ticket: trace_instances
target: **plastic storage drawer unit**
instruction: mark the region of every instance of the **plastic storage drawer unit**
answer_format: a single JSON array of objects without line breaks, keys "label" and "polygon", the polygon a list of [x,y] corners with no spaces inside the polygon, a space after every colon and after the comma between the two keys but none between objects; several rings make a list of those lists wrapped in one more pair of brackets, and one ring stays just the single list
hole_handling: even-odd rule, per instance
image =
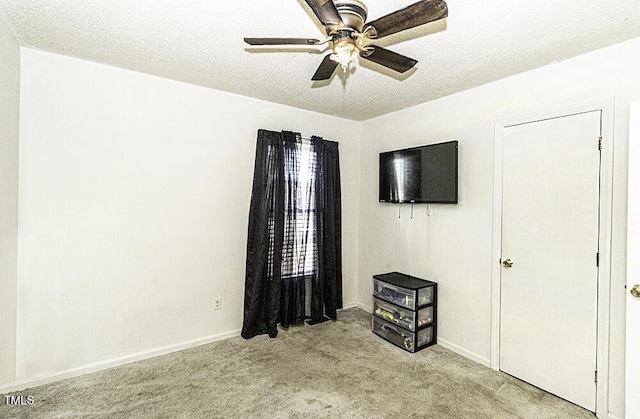
[{"label": "plastic storage drawer unit", "polygon": [[375,334],[400,347],[410,352],[415,352],[426,347],[437,343],[437,283],[395,272],[391,273],[373,276],[373,305],[372,330]]}]

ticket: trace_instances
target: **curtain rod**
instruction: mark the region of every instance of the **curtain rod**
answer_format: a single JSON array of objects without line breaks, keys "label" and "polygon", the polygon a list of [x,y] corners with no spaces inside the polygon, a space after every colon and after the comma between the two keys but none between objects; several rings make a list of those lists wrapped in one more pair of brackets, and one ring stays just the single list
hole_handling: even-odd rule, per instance
[{"label": "curtain rod", "polygon": [[[307,144],[310,144],[311,142],[311,137],[301,136],[302,143],[303,142]],[[328,140],[323,138],[321,139],[324,141],[325,141],[333,143],[340,144],[336,141]],[[321,138],[320,136],[319,138]]]}]

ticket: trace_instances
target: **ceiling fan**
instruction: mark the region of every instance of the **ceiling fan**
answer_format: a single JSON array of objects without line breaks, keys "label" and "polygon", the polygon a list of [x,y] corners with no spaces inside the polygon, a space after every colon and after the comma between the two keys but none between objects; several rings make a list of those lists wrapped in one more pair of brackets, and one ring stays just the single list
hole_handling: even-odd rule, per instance
[{"label": "ceiling fan", "polygon": [[339,64],[345,72],[348,68],[350,63],[356,60],[358,56],[403,74],[418,63],[413,59],[369,43],[366,41],[377,39],[447,17],[448,13],[447,4],[442,0],[423,0],[373,21],[365,23],[367,18],[367,8],[363,3],[357,0],[305,0],[314,13],[325,28],[327,36],[325,40],[298,38],[243,38],[246,43],[253,46],[262,45],[301,45],[310,46],[332,43],[332,53],[325,56],[312,78],[314,81],[330,79]]}]

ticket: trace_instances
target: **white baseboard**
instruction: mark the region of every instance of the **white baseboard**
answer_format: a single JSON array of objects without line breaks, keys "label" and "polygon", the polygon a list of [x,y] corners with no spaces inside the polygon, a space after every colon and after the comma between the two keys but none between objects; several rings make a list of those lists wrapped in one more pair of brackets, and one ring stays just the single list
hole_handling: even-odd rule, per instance
[{"label": "white baseboard", "polygon": [[437,337],[437,344],[458,354],[470,359],[487,367],[490,367],[490,360],[486,358],[474,353],[467,350],[444,339]]},{"label": "white baseboard", "polygon": [[[26,379],[0,385],[0,394],[11,393],[65,379],[79,376],[119,366],[138,361],[155,357],[214,342],[219,341],[241,335],[239,330],[229,332],[192,340],[178,344],[141,352],[108,360],[85,365],[61,371],[44,374]],[[372,308],[359,303],[355,302],[344,305],[344,309],[356,307],[360,308],[370,313]]]},{"label": "white baseboard", "polygon": [[[486,358],[474,353],[467,350],[444,339],[437,337],[437,344],[456,353],[472,360],[485,366],[490,367],[490,360]],[[357,307],[369,313],[372,313],[372,307],[370,307],[358,302],[354,302],[343,305],[345,310],[350,308]]]},{"label": "white baseboard", "polygon": [[369,313],[373,312],[372,311],[372,308],[358,302],[354,302],[346,304],[343,305],[343,309],[348,309],[356,307],[361,309]]},{"label": "white baseboard", "polygon": [[202,345],[235,337],[240,335],[240,330],[236,330],[229,332],[200,338],[176,344],[137,353],[81,366],[61,371],[41,375],[0,386],[0,394],[15,392],[61,380],[115,367],[167,354]]},{"label": "white baseboard", "polygon": [[618,416],[612,415],[610,412],[608,415],[608,419],[621,419],[617,417]]},{"label": "white baseboard", "polygon": [[[490,360],[486,358],[467,350],[444,339],[437,337],[437,344],[456,353],[474,361],[483,365],[490,368]],[[344,309],[352,308],[357,307],[371,314],[372,308],[358,302],[352,302],[354,303],[345,304]],[[615,419],[614,417],[609,419]]]}]

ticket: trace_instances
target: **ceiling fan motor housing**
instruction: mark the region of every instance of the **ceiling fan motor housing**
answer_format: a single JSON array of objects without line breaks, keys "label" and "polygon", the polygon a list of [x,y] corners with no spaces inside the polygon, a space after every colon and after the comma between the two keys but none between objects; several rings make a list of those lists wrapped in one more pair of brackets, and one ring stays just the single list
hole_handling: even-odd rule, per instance
[{"label": "ceiling fan motor housing", "polygon": [[362,32],[365,21],[366,23],[367,13],[367,8],[363,3],[357,0],[335,0],[334,3],[343,22],[345,27],[350,28],[358,32]]}]

